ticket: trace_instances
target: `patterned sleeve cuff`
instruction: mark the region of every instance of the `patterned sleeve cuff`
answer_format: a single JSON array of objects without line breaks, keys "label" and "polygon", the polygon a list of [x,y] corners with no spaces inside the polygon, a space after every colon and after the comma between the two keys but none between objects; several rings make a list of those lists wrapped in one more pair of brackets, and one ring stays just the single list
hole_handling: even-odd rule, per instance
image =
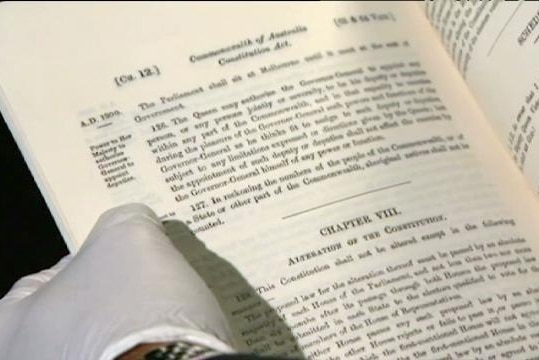
[{"label": "patterned sleeve cuff", "polygon": [[183,341],[179,341],[150,351],[140,360],[202,360],[211,357],[223,354],[225,354],[214,349],[201,345]]}]

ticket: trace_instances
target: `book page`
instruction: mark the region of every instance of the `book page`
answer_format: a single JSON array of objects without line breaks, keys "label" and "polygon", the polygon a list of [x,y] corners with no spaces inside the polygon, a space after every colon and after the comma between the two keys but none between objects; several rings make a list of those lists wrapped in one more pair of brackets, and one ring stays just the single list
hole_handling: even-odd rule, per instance
[{"label": "book page", "polygon": [[151,205],[164,220],[172,238],[213,289],[230,320],[239,348],[265,354],[289,354],[311,359],[446,358],[516,354],[537,349],[538,310],[536,221],[538,206],[517,169],[511,163],[421,11],[414,3],[212,4],[116,4],[4,5],[0,9],[0,54],[0,78],[2,110],[73,252],[77,250],[100,213],[115,205],[137,201]]},{"label": "book page", "polygon": [[425,3],[427,14],[433,25],[438,31],[446,47],[485,113],[497,131],[501,140],[509,151],[515,162],[529,180],[534,190],[539,192],[539,144],[535,135],[538,128],[539,90],[539,76],[536,71],[539,57],[539,6],[538,2],[516,1],[512,2],[494,1],[473,2],[429,1]]}]

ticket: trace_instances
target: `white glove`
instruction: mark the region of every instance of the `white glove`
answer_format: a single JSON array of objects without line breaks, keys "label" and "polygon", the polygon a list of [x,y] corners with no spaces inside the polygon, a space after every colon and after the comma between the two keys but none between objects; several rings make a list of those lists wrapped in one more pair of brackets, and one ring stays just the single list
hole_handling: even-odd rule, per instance
[{"label": "white glove", "polygon": [[231,335],[224,316],[212,293],[169,240],[154,212],[144,205],[132,204],[110,210],[102,215],[77,255],[69,255],[50,269],[22,278],[0,302],[0,358],[5,359],[30,360],[111,360],[138,344],[182,340],[202,345],[224,352],[231,352]]}]

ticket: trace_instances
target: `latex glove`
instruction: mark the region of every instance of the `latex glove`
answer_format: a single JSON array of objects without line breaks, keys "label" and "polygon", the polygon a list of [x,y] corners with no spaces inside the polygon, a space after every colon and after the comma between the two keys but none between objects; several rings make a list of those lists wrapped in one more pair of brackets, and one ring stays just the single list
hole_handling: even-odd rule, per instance
[{"label": "latex glove", "polygon": [[204,283],[168,239],[161,224],[152,210],[141,204],[133,204],[110,210],[102,215],[77,255],[66,257],[52,268],[19,280],[12,289],[0,302],[0,358],[23,360],[85,360],[111,360],[139,343],[185,340],[225,352],[230,352],[231,337],[226,321],[214,297]]}]

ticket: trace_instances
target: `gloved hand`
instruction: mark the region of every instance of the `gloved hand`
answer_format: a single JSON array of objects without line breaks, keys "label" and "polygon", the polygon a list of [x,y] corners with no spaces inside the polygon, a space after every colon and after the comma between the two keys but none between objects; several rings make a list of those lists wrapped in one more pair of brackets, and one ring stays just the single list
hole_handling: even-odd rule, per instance
[{"label": "gloved hand", "polygon": [[76,256],[69,255],[50,269],[22,278],[0,302],[0,358],[23,360],[111,360],[139,343],[160,342],[182,340],[206,346],[224,352],[231,352],[231,336],[226,321],[214,297],[201,279],[171,243],[153,211],[144,205],[132,204],[110,210],[102,215]]}]

